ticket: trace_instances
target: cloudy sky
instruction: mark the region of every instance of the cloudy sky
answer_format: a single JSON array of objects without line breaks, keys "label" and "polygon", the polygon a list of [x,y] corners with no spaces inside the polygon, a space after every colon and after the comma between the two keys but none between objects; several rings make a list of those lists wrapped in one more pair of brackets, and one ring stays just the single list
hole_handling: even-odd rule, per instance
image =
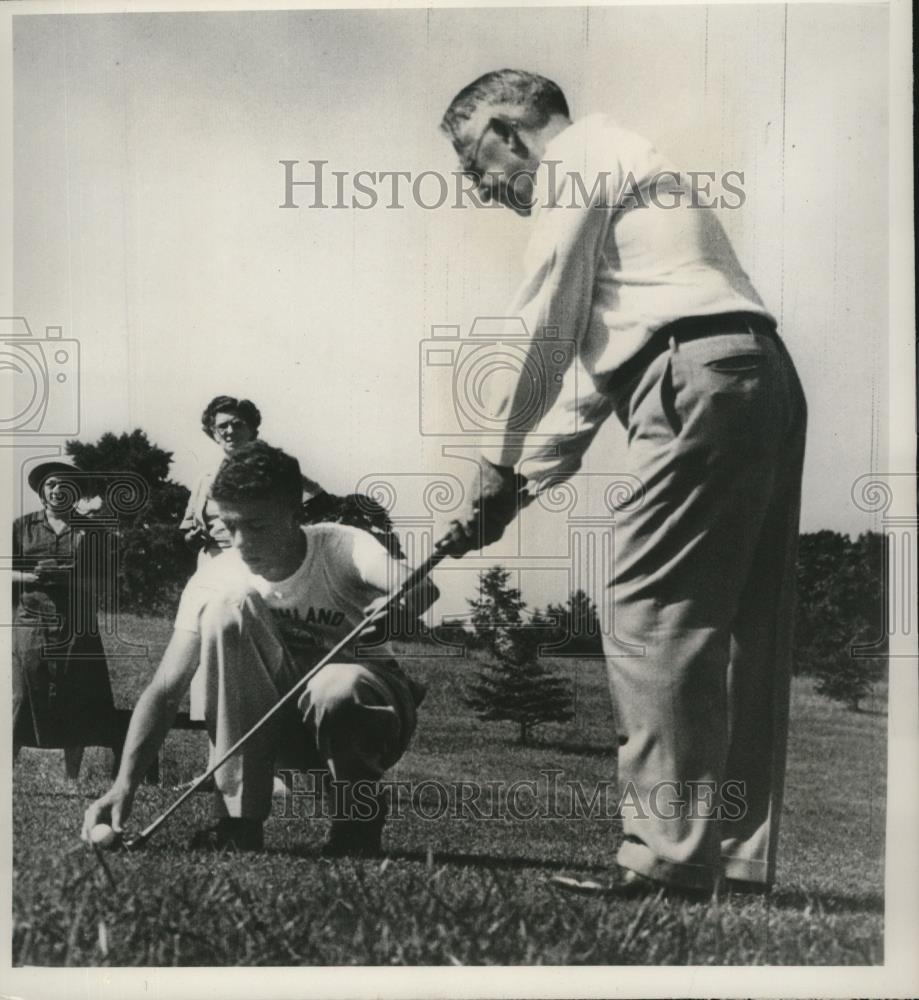
[{"label": "cloudy sky", "polygon": [[[421,395],[441,392],[438,373],[421,363],[433,326],[456,326],[465,335],[476,316],[501,316],[518,280],[529,224],[505,211],[423,206],[404,194],[398,209],[381,183],[375,208],[311,208],[309,189],[285,210],[284,160],[297,160],[296,178],[312,177],[309,160],[325,160],[327,204],[336,201],[332,171],[452,171],[452,152],[436,125],[454,92],[482,72],[504,66],[528,67],[558,81],[576,116],[600,110],[648,137],[684,170],[744,172],[745,205],[718,213],[748,273],[779,322],[801,372],[811,409],[802,528],[858,532],[874,526],[850,499],[854,479],[885,465],[887,341],[887,13],[882,5],[826,5],[610,8],[164,13],[14,16],[14,308],[40,336],[49,324],[80,342],[81,439],[139,427],[174,456],[173,477],[187,484],[220,454],[199,430],[200,409],[217,393],[249,396],[264,410],[263,436],[297,454],[307,472],[338,493],[385,479],[396,493],[395,512],[409,529],[425,516],[424,490],[439,478],[466,475],[463,459],[443,454],[452,422],[444,397],[420,419]],[[487,552],[481,566],[519,556],[543,558],[532,546],[549,533],[550,515],[536,511],[518,535]],[[600,477],[626,467],[620,429],[610,423],[592,448],[586,470]],[[564,598],[568,579],[557,560],[520,579],[530,601]],[[468,592],[472,560],[446,590],[457,597]]]}]

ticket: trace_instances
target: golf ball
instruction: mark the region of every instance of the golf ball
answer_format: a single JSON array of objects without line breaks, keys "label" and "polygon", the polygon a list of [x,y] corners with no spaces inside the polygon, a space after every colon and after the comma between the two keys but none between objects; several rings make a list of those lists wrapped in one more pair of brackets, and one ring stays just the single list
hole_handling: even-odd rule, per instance
[{"label": "golf ball", "polygon": [[112,827],[107,824],[101,823],[94,826],[90,832],[90,839],[93,844],[101,848],[108,848],[114,845],[117,840],[117,836]]}]

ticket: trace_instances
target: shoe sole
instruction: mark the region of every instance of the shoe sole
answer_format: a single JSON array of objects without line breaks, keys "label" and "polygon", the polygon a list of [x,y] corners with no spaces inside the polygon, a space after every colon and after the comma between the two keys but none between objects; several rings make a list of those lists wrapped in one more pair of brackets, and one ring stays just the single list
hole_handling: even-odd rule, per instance
[{"label": "shoe sole", "polygon": [[567,876],[556,875],[550,877],[548,881],[553,885],[566,891],[587,895],[612,895],[613,891],[609,886],[590,879],[577,879]]},{"label": "shoe sole", "polygon": [[707,903],[712,901],[711,894],[705,891],[696,892],[662,884],[651,885],[646,887],[630,886],[620,884],[605,884],[589,879],[578,879],[568,876],[557,875],[549,878],[549,883],[564,891],[591,896],[603,896],[623,901],[661,898],[669,900],[677,900],[692,903]]}]

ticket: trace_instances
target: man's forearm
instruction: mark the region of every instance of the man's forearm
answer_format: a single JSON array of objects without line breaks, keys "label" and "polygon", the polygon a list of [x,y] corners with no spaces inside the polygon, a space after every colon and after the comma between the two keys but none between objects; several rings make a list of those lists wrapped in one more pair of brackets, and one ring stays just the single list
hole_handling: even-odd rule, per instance
[{"label": "man's forearm", "polygon": [[159,750],[175,720],[181,700],[161,688],[150,686],[143,692],[132,714],[123,751],[121,765],[115,782],[134,790],[154,761]]}]

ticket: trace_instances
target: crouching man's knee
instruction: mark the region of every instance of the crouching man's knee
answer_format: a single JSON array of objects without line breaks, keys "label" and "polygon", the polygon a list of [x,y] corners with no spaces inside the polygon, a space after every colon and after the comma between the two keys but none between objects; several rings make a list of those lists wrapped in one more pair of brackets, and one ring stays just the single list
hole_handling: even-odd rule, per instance
[{"label": "crouching man's knee", "polygon": [[262,704],[266,698],[276,700],[277,694],[296,676],[265,602],[256,591],[241,590],[210,601],[202,609],[198,620],[201,645],[201,667],[205,677],[206,700],[213,712],[223,693],[237,699],[245,691],[244,698]]},{"label": "crouching man's knee", "polygon": [[333,776],[342,778],[377,777],[401,755],[413,727],[403,719],[393,693],[389,690],[386,681],[361,664],[340,663],[328,665],[310,681],[299,702],[300,711],[309,731],[313,733],[320,755],[333,772]]}]

